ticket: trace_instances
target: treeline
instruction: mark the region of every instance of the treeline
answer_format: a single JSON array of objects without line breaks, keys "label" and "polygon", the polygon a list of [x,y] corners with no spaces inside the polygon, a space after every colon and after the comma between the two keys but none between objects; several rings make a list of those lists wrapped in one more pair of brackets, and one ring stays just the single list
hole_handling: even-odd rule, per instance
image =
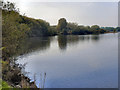
[{"label": "treeline", "polygon": [[120,32],[120,27],[115,27],[117,28],[111,27],[101,27],[101,29],[107,30],[109,32]]},{"label": "treeline", "polygon": [[15,3],[6,2],[8,3],[2,2],[3,7],[2,8],[2,37],[3,37],[2,39],[3,43],[2,43],[4,48],[3,51],[3,58],[4,60],[8,58],[6,57],[10,57],[14,55],[16,51],[16,50],[20,48],[19,44],[21,40],[25,39],[27,37],[34,37],[51,36],[56,35],[56,33],[53,27],[51,27],[49,23],[43,20],[39,19],[35,19],[27,17],[23,15],[20,15],[19,13],[19,9],[16,8],[14,4]]},{"label": "treeline", "polygon": [[49,26],[51,25],[47,22],[43,20],[39,19],[35,19],[26,17],[27,16],[21,16],[20,14],[21,19],[20,23],[24,23],[25,24],[30,28],[29,32],[26,34],[30,37],[38,37],[45,36],[49,36],[53,35],[51,36],[56,35],[55,31],[52,29],[53,28]]},{"label": "treeline", "polygon": [[115,28],[113,27],[101,27],[97,25],[94,25],[90,27],[91,26],[81,26],[76,23],[67,22],[65,18],[61,18],[58,22],[58,25],[56,27],[56,31],[57,29],[59,33],[62,34],[67,35],[71,34],[76,35],[80,35],[95,34],[101,34],[105,33],[114,32],[114,33],[120,31],[120,27]]}]

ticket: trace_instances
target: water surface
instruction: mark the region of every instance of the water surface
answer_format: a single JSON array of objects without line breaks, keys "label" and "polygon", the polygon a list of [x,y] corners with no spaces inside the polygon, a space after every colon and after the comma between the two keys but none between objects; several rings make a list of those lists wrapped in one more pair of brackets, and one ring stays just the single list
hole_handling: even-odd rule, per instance
[{"label": "water surface", "polygon": [[39,82],[42,83],[41,76],[41,74],[43,78],[43,73],[46,72],[46,75],[45,88],[117,88],[118,86],[118,34],[104,34],[100,35],[80,35],[72,36],[74,35],[64,36],[45,37],[39,38],[32,38],[28,40],[24,43],[24,47],[23,51],[28,52],[18,57],[18,61],[17,62],[21,64],[27,63],[25,67],[25,71],[30,72],[28,75],[33,81],[34,74],[36,73],[37,84],[39,87]]}]

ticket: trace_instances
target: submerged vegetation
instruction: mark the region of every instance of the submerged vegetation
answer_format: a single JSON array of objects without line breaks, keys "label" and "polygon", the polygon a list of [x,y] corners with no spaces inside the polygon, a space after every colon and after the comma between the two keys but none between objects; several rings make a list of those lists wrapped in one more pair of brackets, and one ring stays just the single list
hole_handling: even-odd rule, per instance
[{"label": "submerged vegetation", "polygon": [[[22,54],[27,52],[24,52],[24,48],[21,46],[21,42],[25,42],[23,41],[27,38],[34,37],[44,37],[58,35],[78,35],[97,34],[101,34],[105,33],[114,32],[120,31],[120,27],[115,28],[113,27],[99,27],[98,25],[88,26],[81,26],[75,23],[67,22],[68,21],[64,18],[62,18],[58,21],[58,25],[54,26],[50,26],[50,24],[49,23],[45,21],[40,19],[36,19],[30,18],[26,16],[22,15],[20,15],[19,11],[20,10],[15,7],[14,3],[6,2],[8,3],[2,2],[2,41],[2,79],[6,82],[3,82],[3,86],[8,87],[12,87],[8,85],[7,85],[6,81],[15,87],[18,87],[15,85],[21,85],[22,80],[21,77],[26,78],[27,78],[27,79],[23,79],[28,81],[25,82],[29,83],[29,87],[37,87],[34,85],[32,86],[29,79],[28,78],[24,76],[22,76],[21,67],[20,67],[14,63],[15,59],[16,52],[21,52],[18,54]],[[60,49],[66,48],[66,36],[60,37],[62,36],[59,36],[59,40],[57,41],[62,42],[58,45],[62,48]],[[49,43],[42,42],[43,45],[44,43],[44,47],[47,46],[49,46]],[[30,49],[30,47],[26,47],[25,49]],[[47,38],[45,39],[49,40],[49,38]],[[41,41],[39,44],[40,45]]]}]

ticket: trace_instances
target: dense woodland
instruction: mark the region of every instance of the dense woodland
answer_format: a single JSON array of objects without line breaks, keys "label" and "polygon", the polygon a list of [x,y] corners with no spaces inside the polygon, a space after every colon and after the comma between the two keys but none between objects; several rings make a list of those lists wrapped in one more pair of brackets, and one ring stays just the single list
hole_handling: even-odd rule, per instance
[{"label": "dense woodland", "polygon": [[[2,50],[3,54],[2,57],[3,63],[2,61],[3,67],[3,80],[7,81],[11,81],[17,82],[15,81],[20,78],[19,77],[17,74],[21,71],[16,72],[16,74],[13,72],[15,74],[8,75],[11,73],[11,69],[9,65],[12,59],[13,59],[12,56],[16,54],[16,51],[20,51],[21,47],[20,45],[21,41],[24,41],[24,39],[32,37],[44,37],[58,35],[79,35],[96,34],[100,34],[113,32],[114,33],[120,31],[120,27],[115,28],[113,27],[99,27],[98,25],[88,26],[83,26],[79,25],[76,23],[66,22],[68,21],[64,18],[62,18],[58,21],[58,25],[54,26],[49,26],[51,25],[47,22],[43,20],[39,19],[30,18],[26,16],[22,15],[20,15],[19,9],[17,9],[14,3],[6,2],[2,2],[3,7],[2,8],[2,42],[3,40],[2,46]],[[16,76],[18,78],[16,79],[15,78]]]}]

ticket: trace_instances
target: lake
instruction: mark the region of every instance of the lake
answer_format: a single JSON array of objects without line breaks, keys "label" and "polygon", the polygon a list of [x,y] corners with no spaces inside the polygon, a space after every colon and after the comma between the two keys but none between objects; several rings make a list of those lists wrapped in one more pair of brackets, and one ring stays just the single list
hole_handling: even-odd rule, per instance
[{"label": "lake", "polygon": [[[118,34],[108,33],[110,34],[92,35],[74,35],[62,36],[64,35],[49,37],[41,37],[31,38],[25,41],[23,45],[24,54],[17,57],[17,63],[22,64],[26,64],[25,68],[22,72],[28,72],[27,76],[31,78],[33,80],[35,75],[36,77],[36,83],[38,87],[43,87],[43,83],[45,88],[117,88],[118,86]],[[44,73],[46,73],[45,84],[44,83]]]}]

